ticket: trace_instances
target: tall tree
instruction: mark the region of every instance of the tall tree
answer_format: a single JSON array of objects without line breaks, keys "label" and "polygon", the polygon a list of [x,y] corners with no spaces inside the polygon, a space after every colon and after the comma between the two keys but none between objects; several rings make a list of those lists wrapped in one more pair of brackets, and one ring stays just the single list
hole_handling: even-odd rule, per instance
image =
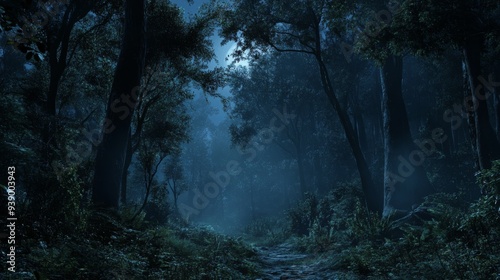
[{"label": "tall tree", "polygon": [[172,196],[176,212],[177,214],[179,210],[178,205],[178,199],[180,195],[184,192],[188,190],[188,186],[183,180],[183,169],[181,160],[180,153],[175,153],[171,158],[165,167],[164,172],[166,179],[166,184]]},{"label": "tall tree", "polygon": [[494,0],[482,1],[468,1],[464,0],[456,1],[406,1],[402,3],[400,11],[394,18],[394,22],[399,28],[397,44],[401,49],[406,49],[420,55],[426,55],[439,54],[449,47],[455,47],[462,51],[470,92],[465,103],[470,102],[469,108],[464,108],[465,112],[469,114],[473,131],[474,152],[477,156],[480,170],[491,167],[491,161],[500,158],[500,146],[490,122],[488,110],[489,91],[493,91],[493,86],[484,72],[481,59],[486,50],[487,42],[499,42],[498,29],[500,25],[498,21],[498,12],[500,8],[500,3]]},{"label": "tall tree", "polygon": [[279,52],[292,52],[308,54],[315,58],[323,89],[339,118],[350,146],[357,165],[367,206],[370,210],[381,211],[381,198],[376,188],[367,162],[361,149],[357,135],[353,127],[345,108],[340,103],[330,76],[330,71],[325,63],[324,50],[324,41],[325,35],[329,35],[325,26],[324,17],[327,1],[308,1],[296,0],[291,2],[269,1],[262,1],[258,2],[247,0],[237,0],[233,2],[233,8],[225,11],[222,21],[222,35],[228,40],[238,41],[239,50],[241,54],[248,50],[254,56],[259,56],[262,50],[274,49]]},{"label": "tall tree", "polygon": [[[380,70],[382,90],[382,102],[384,133],[384,216],[388,216],[399,210],[409,210],[416,204],[423,202],[423,197],[431,193],[430,183],[422,166],[425,157],[422,152],[415,154],[415,151],[419,151],[413,142],[412,138],[405,104],[403,98],[402,89],[403,57],[396,55],[390,55],[385,61]],[[417,159],[412,158],[416,155],[418,155]],[[413,163],[418,160],[417,164]]]},{"label": "tall tree", "polygon": [[[145,67],[149,70],[143,75],[144,84],[139,94],[139,101],[136,108],[136,115],[133,119],[127,151],[122,182],[121,198],[122,202],[126,202],[128,170],[133,157],[141,143],[146,123],[152,116],[162,112],[168,123],[183,122],[186,117],[180,109],[186,100],[192,98],[191,90],[192,86],[200,87],[207,94],[216,95],[216,90],[222,82],[222,73],[221,68],[207,69],[208,62],[214,58],[214,52],[211,42],[206,39],[213,33],[216,11],[205,5],[200,10],[199,14],[189,21],[185,20],[182,9],[166,1],[151,1],[146,8],[148,17],[146,38],[147,44]],[[188,126],[172,125],[169,135],[183,141]]]},{"label": "tall tree", "polygon": [[[7,30],[12,29],[18,31],[10,38],[11,42],[16,48],[25,53],[27,59],[35,58],[39,62],[45,53],[47,53],[49,69],[49,83],[46,101],[46,111],[48,115],[55,116],[57,112],[57,97],[60,84],[67,67],[70,63],[83,38],[99,28],[105,26],[116,12],[117,6],[116,1],[92,0],[88,1],[80,0],[66,0],[64,1],[27,1],[23,4],[16,4],[10,3],[2,4],[2,10],[7,11],[7,16],[11,21],[2,21]],[[82,20],[93,10],[93,20],[85,23]],[[84,31],[75,36],[75,30],[79,24],[84,27]]]},{"label": "tall tree", "polygon": [[36,60],[35,65],[40,66],[40,61],[47,56],[48,74],[48,85],[44,90],[43,107],[44,113],[40,119],[42,120],[40,132],[43,146],[44,159],[53,164],[57,158],[55,151],[60,151],[62,145],[58,145],[56,139],[63,129],[61,118],[58,114],[58,103],[60,103],[59,110],[64,104],[60,95],[60,88],[68,68],[73,59],[81,48],[81,43],[94,32],[104,27],[116,12],[117,6],[115,1],[95,0],[86,1],[82,0],[67,0],[63,1],[25,1],[21,4],[14,4],[10,1],[2,2],[2,8],[6,13],[4,19],[11,19],[3,22],[5,30],[13,29],[7,33],[11,44],[26,55],[27,60]]},{"label": "tall tree", "polygon": [[[331,126],[337,123],[330,121],[322,130],[318,128],[325,119],[330,119],[333,113],[328,104],[325,105],[326,98],[322,92],[321,84],[314,70],[315,62],[311,57],[299,54],[282,54],[277,52],[266,55],[252,64],[248,71],[234,71],[230,83],[232,90],[232,106],[231,117],[233,121],[231,129],[233,143],[239,145],[241,149],[246,149],[255,142],[261,145],[275,145],[286,153],[285,160],[290,159],[296,162],[300,190],[300,194],[317,191],[319,186],[311,184],[315,177],[325,177],[320,168],[307,168],[313,165],[312,158],[317,156],[322,152],[323,144],[332,143],[332,139],[325,139],[327,134],[332,132]],[[291,115],[290,119],[274,121],[270,130],[262,130],[269,127],[271,119],[278,120],[277,112],[285,113]],[[313,134],[315,137],[306,137]],[[327,160],[325,155],[322,160]]]},{"label": "tall tree", "polygon": [[370,26],[370,20],[365,25],[365,31],[358,33],[350,31],[354,37],[356,44],[355,48],[365,56],[380,64],[381,104],[383,119],[384,154],[383,185],[384,201],[383,216],[389,216],[394,213],[405,213],[423,201],[424,197],[432,192],[431,186],[423,166],[425,156],[413,142],[406,106],[403,97],[403,59],[402,54],[393,48],[394,41],[400,39],[397,37],[398,29],[393,26],[389,17],[392,17],[391,13],[396,13],[400,5],[392,6],[390,1],[387,5],[384,1],[361,1],[361,8],[351,8],[350,12],[356,17],[369,18],[373,11],[365,12],[370,9],[386,11],[384,17],[378,18],[379,22],[375,23],[376,27]]},{"label": "tall tree", "polygon": [[113,83],[108,103],[104,124],[103,139],[97,154],[93,188],[92,199],[95,205],[110,208],[118,208],[119,204],[121,182],[130,130],[130,126],[140,87],[145,58],[145,0],[127,0],[125,4],[125,25],[122,46],[115,72]]}]

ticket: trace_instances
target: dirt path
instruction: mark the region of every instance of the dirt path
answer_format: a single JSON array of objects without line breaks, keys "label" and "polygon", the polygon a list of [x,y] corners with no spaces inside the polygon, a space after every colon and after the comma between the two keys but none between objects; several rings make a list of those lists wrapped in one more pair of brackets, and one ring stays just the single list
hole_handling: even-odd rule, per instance
[{"label": "dirt path", "polygon": [[259,253],[264,265],[264,276],[255,280],[321,280],[326,279],[330,280],[339,279],[336,275],[330,271],[323,269],[322,260],[316,256],[298,253],[293,248],[288,242],[274,247],[259,247]]}]

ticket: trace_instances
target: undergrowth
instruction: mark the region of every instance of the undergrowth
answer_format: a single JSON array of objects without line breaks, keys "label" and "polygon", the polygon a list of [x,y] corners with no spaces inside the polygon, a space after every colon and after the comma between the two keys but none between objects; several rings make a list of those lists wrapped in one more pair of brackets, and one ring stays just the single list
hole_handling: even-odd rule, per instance
[{"label": "undergrowth", "polygon": [[291,230],[289,224],[285,219],[276,217],[269,217],[265,218],[258,219],[248,224],[244,229],[244,233],[247,240],[258,245],[267,246],[271,246],[280,244],[286,241],[291,235]]},{"label": "undergrowth", "polygon": [[289,212],[290,225],[295,236],[297,249],[311,253],[321,253],[329,258],[327,269],[380,279],[500,279],[500,215],[499,202],[500,162],[495,162],[492,169],[482,172],[476,177],[484,195],[472,203],[466,202],[464,193],[439,193],[429,196],[425,200],[409,218],[403,221],[384,218],[372,213],[367,213],[361,202],[361,197],[358,187],[345,185],[337,188],[324,197],[319,199],[311,195]]},{"label": "undergrowth", "polygon": [[[17,249],[19,253],[16,273],[0,274],[1,279],[126,279],[167,279],[171,280],[210,279],[254,279],[259,271],[254,250],[239,240],[218,234],[212,229],[205,227],[183,226],[172,223],[154,227],[143,221],[144,214],[131,225],[126,223],[119,213],[101,212],[91,212],[85,228],[71,234],[61,234],[49,240],[41,240],[35,236],[24,235],[17,240],[23,240]],[[122,215],[129,217],[130,208]]]}]

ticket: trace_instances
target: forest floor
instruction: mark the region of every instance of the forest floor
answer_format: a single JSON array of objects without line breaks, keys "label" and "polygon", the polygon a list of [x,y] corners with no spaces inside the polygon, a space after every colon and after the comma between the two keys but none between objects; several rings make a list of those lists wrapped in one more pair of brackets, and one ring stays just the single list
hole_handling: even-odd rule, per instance
[{"label": "forest floor", "polygon": [[282,244],[269,247],[257,247],[258,255],[262,261],[263,265],[262,269],[263,275],[256,280],[299,280],[347,279],[344,277],[340,277],[340,273],[328,269],[326,258],[322,258],[322,255],[305,254],[297,251],[293,244],[286,242]]}]

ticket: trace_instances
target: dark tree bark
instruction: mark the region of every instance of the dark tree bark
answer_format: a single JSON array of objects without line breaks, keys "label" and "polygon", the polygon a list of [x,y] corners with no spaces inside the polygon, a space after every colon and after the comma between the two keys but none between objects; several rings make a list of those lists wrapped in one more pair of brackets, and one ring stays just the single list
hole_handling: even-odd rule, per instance
[{"label": "dark tree bark", "polygon": [[431,193],[431,187],[422,165],[425,158],[425,154],[419,150],[412,140],[407,114],[402,94],[402,74],[403,66],[402,57],[398,56],[389,56],[380,71],[382,91],[382,105],[384,132],[384,206],[383,216],[394,214],[394,211],[407,211],[412,209],[412,206],[421,202],[423,197]]},{"label": "dark tree bark", "polygon": [[307,192],[308,188],[306,185],[305,174],[305,164],[302,150],[297,150],[297,157],[299,173],[300,186],[301,196],[304,197],[304,194]]},{"label": "dark tree bark", "polygon": [[146,191],[146,193],[141,206],[132,218],[131,221],[135,220],[135,219],[145,208],[149,200],[149,198],[154,182],[154,177],[156,176],[159,167],[166,156],[167,155],[163,154],[158,159],[156,163],[151,163],[151,165],[142,166],[144,167],[144,180]]},{"label": "dark tree bark", "polygon": [[[475,114],[474,110],[465,110],[465,114],[467,123],[467,127],[463,126],[464,139],[470,139],[470,144],[474,159],[475,169],[479,169],[479,163],[477,155],[476,140]],[[473,108],[473,104],[468,76],[465,60],[462,63],[462,76],[463,84],[462,86],[464,98],[464,104],[468,107]]]},{"label": "dark tree bark", "polygon": [[67,64],[67,58],[69,47],[70,35],[76,22],[80,19],[78,11],[79,10],[78,6],[71,2],[66,10],[61,23],[58,29],[56,29],[51,25],[49,25],[47,33],[48,58],[50,72],[49,87],[47,95],[47,107],[46,107],[48,114],[53,116],[56,115],[56,100],[59,84]]},{"label": "dark tree bark", "polygon": [[[69,59],[78,45],[76,41],[74,47],[71,51],[70,44],[71,34],[76,23],[85,17],[95,5],[95,0],[86,1],[75,0],[68,3],[64,12],[61,16],[60,22],[48,22],[46,29],[46,37],[49,72],[49,83],[45,105],[45,111],[48,117],[41,132],[41,137],[45,147],[46,160],[52,162],[54,154],[51,148],[57,146],[54,135],[56,133],[58,124],[57,113],[57,98],[59,86],[68,64]],[[59,14],[54,17],[59,17]]]},{"label": "dark tree bark", "polygon": [[129,130],[129,137],[127,142],[126,157],[125,155],[124,169],[122,174],[121,191],[121,202],[122,204],[126,204],[127,200],[127,195],[128,173],[128,169],[131,163],[132,159],[132,155],[133,155],[131,134]]},{"label": "dark tree bark", "polygon": [[475,151],[476,152],[480,170],[487,169],[491,167],[492,160],[498,159],[500,155],[500,149],[498,140],[489,120],[487,101],[488,94],[485,85],[481,84],[480,80],[481,76],[481,59],[480,59],[483,40],[479,37],[471,37],[466,39],[463,49],[465,64],[467,71],[468,79],[472,100],[473,108],[465,108],[469,111],[473,110],[474,119],[475,138],[471,138],[475,145]]},{"label": "dark tree bark", "polygon": [[92,200],[96,206],[115,208],[119,207],[121,185],[132,117],[137,99],[144,64],[145,50],[145,0],[127,0],[125,6],[125,28],[119,60],[115,70],[115,75],[107,108],[103,140],[97,153]]},{"label": "dark tree bark", "polygon": [[[305,152],[305,148],[303,147],[302,134],[303,133],[302,129],[300,116],[292,121],[287,127],[287,134],[289,138],[293,144],[295,149],[295,154],[297,162],[299,174],[300,192],[301,197],[304,198],[307,191],[308,191],[308,187],[306,184],[306,172],[305,170],[306,166],[304,156]],[[301,115],[303,111],[301,107]]]},{"label": "dark tree bark", "polygon": [[[494,98],[493,105],[495,116],[495,131],[497,139],[500,143],[500,87],[494,85],[493,91],[494,89],[493,96]],[[500,63],[495,63],[494,67],[493,80],[495,83],[499,81],[500,73]]]},{"label": "dark tree bark", "polygon": [[59,85],[63,76],[67,66],[70,61],[81,38],[91,30],[103,26],[111,19],[111,15],[107,17],[101,22],[96,24],[92,27],[77,40],[70,49],[70,45],[71,35],[76,24],[86,16],[96,5],[98,1],[92,0],[73,0],[68,3],[60,22],[56,23],[52,22],[47,25],[47,49],[50,75],[49,78],[49,86],[47,96],[46,110],[50,116],[55,116],[57,111],[56,107]]},{"label": "dark tree bark", "polygon": [[324,91],[337,114],[344,130],[349,144],[352,150],[356,163],[360,177],[362,188],[365,198],[365,203],[368,210],[372,211],[381,212],[382,210],[382,197],[380,192],[375,187],[375,185],[365,157],[361,149],[357,135],[353,127],[348,114],[345,109],[341,106],[339,101],[336,96],[332,83],[330,79],[329,72],[323,60],[322,53],[320,27],[318,18],[313,19],[315,23],[314,36],[315,38],[314,55],[318,64],[322,86]]},{"label": "dark tree bark", "polygon": [[339,116],[339,119],[344,130],[349,144],[352,150],[357,166],[361,181],[363,191],[365,195],[366,204],[369,210],[374,211],[380,211],[381,207],[380,205],[381,198],[379,196],[372,179],[371,173],[360,146],[356,133],[353,128],[347,113],[341,106],[333,90],[331,82],[329,78],[327,69],[320,57],[318,57],[317,60],[319,65],[321,78],[324,90],[328,97],[330,102]]},{"label": "dark tree bark", "polygon": [[[129,131],[129,140],[128,140],[123,174],[122,176],[121,199],[121,203],[126,203],[127,192],[128,172],[133,156],[138,149],[141,142],[142,132],[147,115],[150,108],[160,99],[161,95],[159,93],[153,98],[144,104],[142,98],[144,92],[139,94],[139,102],[137,103],[136,110],[138,115],[135,130],[135,132]],[[147,81],[145,86],[146,88],[148,83]]]},{"label": "dark tree bark", "polygon": [[500,91],[496,88],[495,88],[493,96],[493,105],[495,121],[495,134],[497,138],[498,141],[500,141]]},{"label": "dark tree bark", "polygon": [[[366,132],[365,125],[361,109],[359,103],[357,99],[359,95],[359,90],[356,84],[355,89],[354,96],[348,100],[350,101],[352,116],[354,120],[354,125],[357,137],[361,148],[365,151],[369,150]],[[365,152],[366,161],[370,161],[368,157]]]},{"label": "dark tree bark", "polygon": [[176,179],[172,178],[171,181],[173,183],[169,183],[170,180],[167,180],[167,184],[169,184],[171,192],[172,192],[174,201],[174,206],[177,213],[179,211],[178,206],[178,198],[180,194],[176,181]]},{"label": "dark tree bark", "polygon": [[373,181],[372,176],[358,140],[357,135],[352,125],[348,114],[340,104],[334,92],[332,84],[326,66],[323,61],[321,55],[320,47],[317,45],[316,55],[316,59],[318,63],[323,88],[330,102],[336,111],[347,138],[349,144],[352,150],[360,176],[363,191],[367,208],[372,211],[381,212],[382,208],[381,203],[382,199],[379,192],[377,190]]}]

